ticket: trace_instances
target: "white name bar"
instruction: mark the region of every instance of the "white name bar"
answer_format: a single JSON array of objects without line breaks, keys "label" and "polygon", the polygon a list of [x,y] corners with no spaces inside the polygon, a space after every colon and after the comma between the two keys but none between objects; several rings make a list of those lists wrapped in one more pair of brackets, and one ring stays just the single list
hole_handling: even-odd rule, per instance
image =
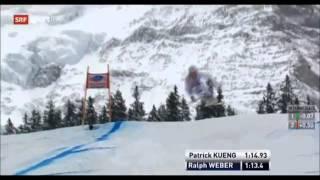
[{"label": "white name bar", "polygon": [[271,154],[270,150],[186,150],[185,157],[186,155],[186,160],[264,160],[270,160],[271,156]]}]

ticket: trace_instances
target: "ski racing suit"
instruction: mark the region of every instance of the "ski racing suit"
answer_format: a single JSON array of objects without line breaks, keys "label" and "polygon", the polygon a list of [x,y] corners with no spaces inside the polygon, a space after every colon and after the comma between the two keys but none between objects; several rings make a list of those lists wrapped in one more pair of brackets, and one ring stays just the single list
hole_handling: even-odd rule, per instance
[{"label": "ski racing suit", "polygon": [[195,101],[196,98],[194,96],[201,99],[201,100],[205,100],[208,98],[214,98],[214,88],[219,86],[219,83],[208,74],[200,72],[198,72],[196,77],[193,77],[189,74],[185,80],[185,87],[186,91],[191,97],[192,101]]}]

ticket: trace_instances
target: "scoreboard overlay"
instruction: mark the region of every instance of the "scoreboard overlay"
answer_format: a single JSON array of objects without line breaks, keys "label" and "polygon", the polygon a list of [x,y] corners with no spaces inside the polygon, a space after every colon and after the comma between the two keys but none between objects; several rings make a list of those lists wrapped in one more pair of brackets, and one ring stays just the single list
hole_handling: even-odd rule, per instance
[{"label": "scoreboard overlay", "polygon": [[288,128],[291,129],[315,129],[315,123],[316,117],[315,119],[316,106],[314,105],[289,105],[288,108]]},{"label": "scoreboard overlay", "polygon": [[187,150],[185,154],[186,170],[191,171],[266,171],[270,170],[270,166],[271,152],[268,150]]}]

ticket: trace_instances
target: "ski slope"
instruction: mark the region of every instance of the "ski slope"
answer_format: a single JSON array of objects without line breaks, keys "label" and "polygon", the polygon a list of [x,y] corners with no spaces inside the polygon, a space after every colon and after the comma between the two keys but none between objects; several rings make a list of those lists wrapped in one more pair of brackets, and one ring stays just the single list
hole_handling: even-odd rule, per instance
[{"label": "ski slope", "polygon": [[[259,115],[253,114],[186,122],[148,122],[122,121],[100,125],[96,130],[88,131],[87,126],[66,128],[27,134],[17,135],[1,136],[1,175],[62,175],[66,174],[89,175],[103,174],[107,175],[132,174],[209,174],[213,175],[224,174],[314,174],[319,175],[319,121],[315,130],[288,130],[286,114]],[[202,171],[186,171],[184,157],[186,149],[269,149],[271,153],[271,170],[262,172],[235,171],[231,172],[223,171]],[[319,113],[316,118],[319,119]]]}]

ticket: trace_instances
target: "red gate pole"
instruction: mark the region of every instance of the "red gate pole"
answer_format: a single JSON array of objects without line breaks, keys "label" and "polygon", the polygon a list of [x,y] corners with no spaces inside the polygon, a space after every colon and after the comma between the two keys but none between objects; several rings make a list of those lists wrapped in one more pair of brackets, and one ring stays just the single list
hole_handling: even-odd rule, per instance
[{"label": "red gate pole", "polygon": [[111,103],[112,105],[111,90],[111,75],[109,67],[109,63],[108,66],[108,81],[109,85],[108,89],[109,101],[109,120],[111,123],[112,118],[111,120],[112,116],[112,110]]},{"label": "red gate pole", "polygon": [[87,90],[88,76],[89,70],[89,66],[87,67],[86,80],[84,90],[84,95],[83,104],[82,111],[83,109],[82,116],[82,123],[80,124],[84,125],[84,123],[86,116],[86,102]]}]

